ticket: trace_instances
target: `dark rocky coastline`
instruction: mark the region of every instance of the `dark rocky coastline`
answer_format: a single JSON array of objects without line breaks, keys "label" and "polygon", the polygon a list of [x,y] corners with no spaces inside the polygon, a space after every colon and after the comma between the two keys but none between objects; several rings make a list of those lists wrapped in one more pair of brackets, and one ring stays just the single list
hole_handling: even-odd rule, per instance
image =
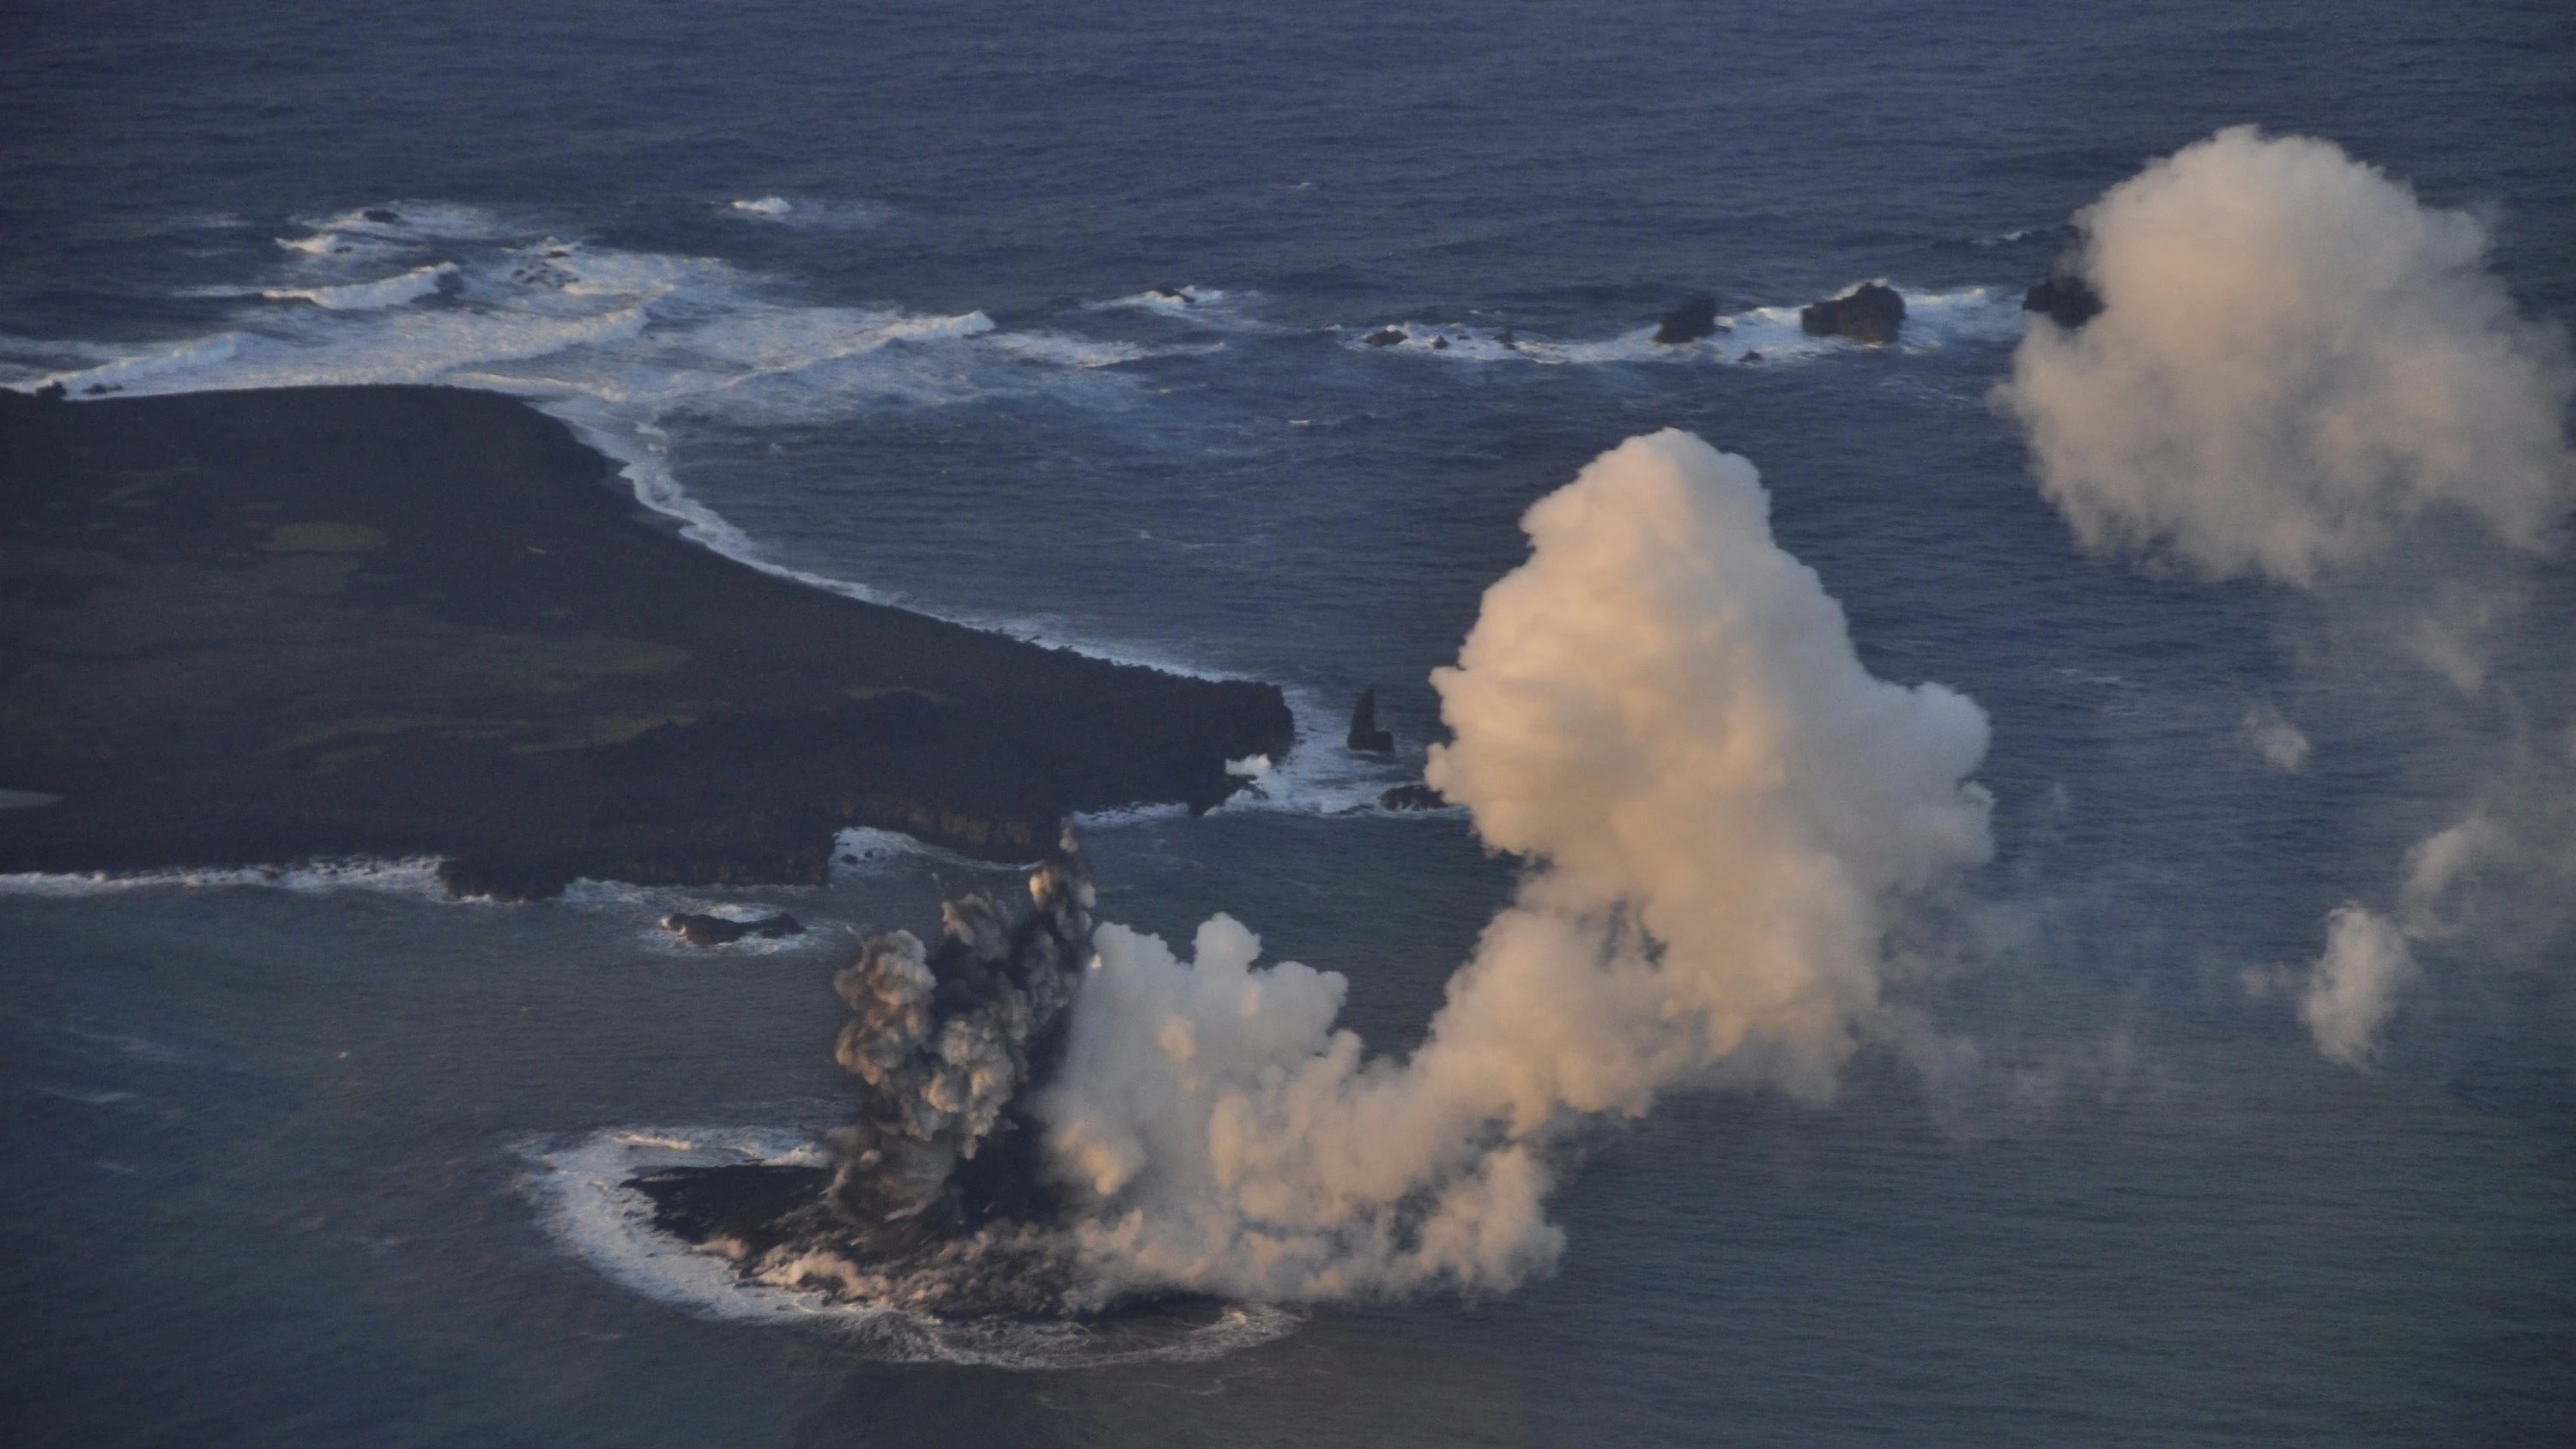
[{"label": "dark rocky coastline", "polygon": [[837,828],[884,826],[984,859],[1026,861],[1045,853],[1064,814],[1152,801],[1208,808],[1236,788],[1225,760],[1291,749],[1293,721],[1275,686],[1190,679],[1034,645],[827,593],[757,571],[690,543],[635,504],[609,463],[558,422],[499,394],[429,387],[299,389],[69,403],[0,391],[0,788],[58,794],[60,802],[0,812],[0,871],[124,870],[355,856],[442,856],[449,888],[463,894],[544,897],[577,876],[688,884],[822,881]]}]

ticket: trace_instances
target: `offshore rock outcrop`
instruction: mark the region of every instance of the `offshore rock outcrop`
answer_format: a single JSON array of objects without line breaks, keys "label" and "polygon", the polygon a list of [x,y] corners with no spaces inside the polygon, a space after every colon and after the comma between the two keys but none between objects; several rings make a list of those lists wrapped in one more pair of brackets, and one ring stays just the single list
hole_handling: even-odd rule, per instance
[{"label": "offshore rock outcrop", "polygon": [[1378,725],[1376,719],[1376,698],[1374,687],[1363,689],[1356,699],[1351,722],[1346,738],[1346,748],[1355,752],[1384,754],[1393,752],[1395,742],[1392,733]]},{"label": "offshore rock outcrop", "polygon": [[676,913],[662,917],[661,926],[693,945],[704,947],[730,944],[748,938],[781,939],[803,934],[805,928],[793,915],[784,913],[764,918],[740,920],[700,913]]},{"label": "offshore rock outcrop", "polygon": [[1800,313],[1801,329],[1810,336],[1838,336],[1866,345],[1885,346],[1898,340],[1906,315],[1903,298],[1895,289],[1877,282],[1863,284],[1838,297],[1805,306]]},{"label": "offshore rock outcrop", "polygon": [[1718,329],[1715,297],[1704,293],[1694,295],[1663,315],[1652,339],[1654,343],[1664,345],[1681,345],[1713,335]]},{"label": "offshore rock outcrop", "polygon": [[2022,310],[2044,314],[2060,328],[2071,331],[2079,328],[2103,311],[2104,305],[2098,294],[2079,276],[2059,272],[2026,290]]}]

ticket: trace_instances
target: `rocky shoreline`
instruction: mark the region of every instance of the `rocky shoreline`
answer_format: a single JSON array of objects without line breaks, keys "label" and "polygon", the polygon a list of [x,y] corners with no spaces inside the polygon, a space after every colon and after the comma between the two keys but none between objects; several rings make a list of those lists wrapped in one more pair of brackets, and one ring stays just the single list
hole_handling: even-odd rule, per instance
[{"label": "rocky shoreline", "polygon": [[580,876],[659,884],[821,882],[837,829],[882,826],[979,858],[1023,862],[1043,854],[1065,814],[1165,801],[1205,810],[1237,788],[1224,762],[1293,747],[1293,719],[1274,685],[1193,679],[1055,650],[806,587],[701,549],[636,505],[609,461],[528,405],[493,393],[430,387],[363,386],[66,402],[0,391],[0,789],[62,798],[0,813],[0,872],[130,870],[361,855],[438,857],[455,893],[541,898]]}]

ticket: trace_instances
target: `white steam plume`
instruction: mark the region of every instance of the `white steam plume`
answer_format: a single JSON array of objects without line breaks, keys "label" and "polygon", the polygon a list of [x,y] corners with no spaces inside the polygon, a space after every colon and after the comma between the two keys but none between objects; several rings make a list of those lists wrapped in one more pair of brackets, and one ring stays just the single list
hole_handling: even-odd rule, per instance
[{"label": "white steam plume", "polygon": [[2329,916],[2327,946],[2300,988],[2298,1011],[2323,1056],[2340,1064],[2357,1068],[2367,1066],[2375,1053],[2378,1035],[2394,1012],[2397,992],[2418,975],[2405,929],[2387,917],[2356,904],[2347,904]]},{"label": "white steam plume", "polygon": [[[2425,513],[2448,509],[2475,520],[2511,549],[2548,547],[2576,494],[2563,420],[2576,384],[2561,332],[2523,319],[2487,265],[2488,233],[2473,216],[2423,207],[2409,188],[2324,141],[2235,127],[2152,164],[2080,213],[2082,270],[2105,310],[2074,331],[2035,319],[1995,400],[2026,427],[2042,487],[2087,547],[2161,554],[2213,578],[2258,576],[2307,588],[2384,552]],[[2462,933],[2437,907],[2461,882],[2516,882],[2525,900],[2485,911],[2480,928],[2554,920],[2570,876],[2554,864],[2574,842],[2556,775],[2525,765],[2484,791],[2495,799],[2414,848],[2396,904],[2382,911],[2351,902],[2328,917],[2326,950],[2303,974],[2255,972],[2246,979],[2257,991],[2292,990],[2321,1053],[2348,1066],[2367,1065],[2406,985],[2422,978],[2416,946]],[[2409,607],[2418,617],[2393,634],[2403,652],[2472,698],[2492,692],[2485,643],[2521,612],[2522,592],[2487,579],[2446,577]],[[2270,764],[2295,771],[2308,755],[2307,738],[2269,706],[2257,706],[2241,728]]]},{"label": "white steam plume", "polygon": [[1470,810],[1485,841],[1530,862],[1513,902],[1490,923],[1419,1048],[1404,1061],[1366,1057],[1356,1036],[1333,1028],[1345,981],[1291,962],[1256,969],[1257,938],[1222,915],[1201,926],[1190,963],[1153,938],[1104,925],[1096,965],[1075,1003],[1066,1062],[1041,1104],[1052,1158],[1075,1200],[1078,1244],[1103,1292],[1174,1287],[1270,1301],[1395,1292],[1433,1284],[1496,1290],[1552,1263],[1562,1238],[1544,1217],[1546,1143],[1580,1114],[1641,1114],[1669,1087],[1718,1082],[1827,1096],[1861,1026],[1879,1012],[1891,904],[1988,857],[1990,797],[1966,777],[1984,754],[1988,724],[1973,702],[1934,683],[1903,688],[1871,677],[1855,658],[1840,606],[1770,537],[1767,496],[1752,465],[1676,430],[1623,443],[1526,514],[1532,557],[1490,589],[1457,666],[1433,675],[1455,743],[1434,750],[1428,780]]},{"label": "white steam plume", "polygon": [[2270,703],[2258,703],[2250,707],[2240,723],[2240,732],[2267,764],[2286,772],[2298,772],[2304,765],[2313,748],[2307,735]]},{"label": "white steam plume", "polygon": [[2263,136],[2252,126],[2231,128],[2153,164],[2080,213],[2083,271],[2106,310],[2074,332],[2035,318],[1996,400],[2027,427],[2043,488],[2089,548],[2163,549],[2213,578],[2259,574],[2299,585],[2378,551],[2412,518],[2440,504],[2467,511],[2513,547],[2538,547],[2568,506],[2576,475],[2561,429],[2573,385],[2562,334],[2524,321],[2486,265],[2487,232],[2472,216],[2422,207],[2409,189],[2322,139]]}]

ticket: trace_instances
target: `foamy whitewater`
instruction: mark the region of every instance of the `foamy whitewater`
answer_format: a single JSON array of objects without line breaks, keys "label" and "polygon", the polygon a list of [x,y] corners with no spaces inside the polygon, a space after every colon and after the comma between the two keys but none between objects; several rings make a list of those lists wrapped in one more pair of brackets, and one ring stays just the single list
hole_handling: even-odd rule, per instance
[{"label": "foamy whitewater", "polygon": [[[537,904],[447,901],[430,860],[234,861],[4,878],[8,1276],[0,1390],[26,1443],[1060,1444],[2561,1445],[2576,1438],[2576,675],[2570,448],[2576,223],[2565,129],[2576,37],[2552,7],[2177,5],[2084,14],[1816,5],[1786,10],[1136,7],[1079,17],[1011,5],[853,13],[567,4],[324,14],[290,0],[258,14],[49,12],[0,47],[0,385],[86,407],[149,394],[395,381],[499,390],[569,425],[657,526],[787,579],[1095,655],[1282,687],[1300,734],[1204,816],[1147,801],[1071,821],[1077,851],[992,863],[851,829],[820,886],[584,882]],[[99,559],[0,560],[0,619],[118,587]],[[1808,334],[1800,309],[1878,281],[1906,303],[1892,346]],[[0,757],[0,829],[77,799]],[[697,946],[665,919],[784,915],[801,931]],[[2022,308],[2052,276],[2105,304],[2074,326]],[[1658,344],[1660,319],[1706,307],[1707,336]],[[1390,749],[1345,744],[1363,690]]]}]

